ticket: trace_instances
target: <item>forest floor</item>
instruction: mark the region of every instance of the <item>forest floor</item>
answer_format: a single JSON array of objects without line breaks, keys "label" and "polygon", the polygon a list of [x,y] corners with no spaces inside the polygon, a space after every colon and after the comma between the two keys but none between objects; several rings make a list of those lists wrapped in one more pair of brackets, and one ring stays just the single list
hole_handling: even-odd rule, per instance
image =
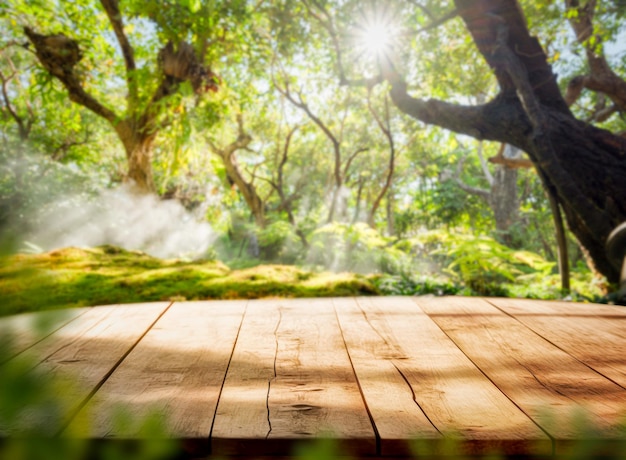
[{"label": "forest floor", "polygon": [[220,261],[188,261],[176,259],[165,260],[156,258],[139,251],[128,251],[111,245],[86,249],[66,248],[39,254],[18,254],[4,258],[0,266],[0,316],[24,312],[109,304],[160,301],[261,298],[266,297],[324,297],[380,294],[370,275],[308,271],[294,266],[282,265],[263,265],[233,271]]},{"label": "forest floor", "polygon": [[128,251],[112,245],[85,249],[71,247],[38,254],[17,254],[0,258],[0,316],[26,312],[111,304],[162,301],[233,299],[360,296],[367,295],[449,295],[515,297],[542,299],[562,299],[589,302],[606,302],[587,274],[572,273],[573,292],[564,294],[559,289],[558,275],[529,279],[504,282],[500,280],[477,283],[473,281],[462,282],[416,274],[405,276],[377,274],[337,273],[288,265],[263,264],[248,268],[232,269],[220,261],[206,260],[158,259],[140,251]]}]

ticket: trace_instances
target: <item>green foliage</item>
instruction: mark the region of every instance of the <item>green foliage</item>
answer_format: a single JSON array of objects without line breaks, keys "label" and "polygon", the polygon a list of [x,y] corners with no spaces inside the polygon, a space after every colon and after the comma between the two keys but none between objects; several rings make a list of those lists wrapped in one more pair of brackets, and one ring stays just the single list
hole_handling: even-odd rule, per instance
[{"label": "green foliage", "polygon": [[[156,107],[163,128],[155,140],[153,164],[159,195],[180,199],[189,209],[200,207],[214,228],[224,232],[214,253],[239,267],[251,267],[262,262],[305,263],[338,269],[390,274],[399,277],[397,292],[449,292],[448,288],[436,288],[442,266],[458,288],[496,294],[508,293],[557,295],[547,271],[518,261],[510,250],[485,241],[450,242],[441,232],[441,252],[418,255],[420,243],[397,242],[432,228],[494,236],[492,213],[485,200],[462,191],[454,181],[442,180],[465,157],[461,178],[470,186],[487,187],[480,162],[465,138],[431,127],[419,127],[391,107],[389,120],[396,147],[397,159],[391,188],[373,219],[374,228],[348,224],[365,220],[384,181],[389,153],[388,143],[368,109],[365,89],[339,85],[334,43],[326,30],[299,1],[126,1],[120,3],[124,29],[135,52],[137,69],[129,75],[138,84],[138,99],[132,107],[124,62],[101,4],[92,1],[60,2],[13,0],[0,6],[0,24],[6,33],[0,44],[0,70],[8,76],[14,67],[17,75],[7,83],[10,102],[19,116],[33,124],[26,140],[21,138],[17,124],[3,101],[0,123],[4,161],[0,168],[0,225],[4,247],[28,226],[22,218],[64,194],[80,196],[122,180],[125,158],[110,127],[90,112],[68,102],[66,90],[36,63],[33,53],[22,47],[24,24],[44,33],[63,33],[78,40],[85,56],[78,65],[86,90],[122,118],[146,108],[162,78],[155,57],[166,42],[188,41],[222,80],[219,93],[199,100],[185,83]],[[465,103],[489,98],[496,86],[490,72],[458,17],[427,31],[414,33],[454,9],[453,1],[393,2],[348,2],[321,2],[334,20],[348,78],[377,73],[376,60],[353,39],[363,17],[373,11],[386,14],[403,34],[392,50],[399,71],[405,75],[412,94]],[[586,73],[585,53],[571,33],[567,16],[577,13],[557,2],[521,1],[533,34],[537,35],[565,86],[572,76]],[[550,211],[539,180],[532,172],[520,173],[521,218],[509,243],[552,262],[556,256]],[[267,227],[252,227],[249,210],[239,191],[228,181],[222,161],[210,154],[207,139],[224,146],[238,139],[236,117],[241,114],[245,132],[254,139],[247,150],[236,151],[238,167],[263,199]],[[276,89],[287,81],[341,145],[343,160],[360,148],[366,148],[344,168],[342,209],[332,225],[326,226],[334,172],[333,145],[317,123],[286,100]],[[623,7],[619,1],[598,4],[593,39],[607,51],[624,36]],[[584,96],[572,109],[583,118],[602,101],[600,96]],[[382,85],[371,90],[372,107],[382,115],[388,86]],[[624,69],[623,50],[607,57],[619,75]],[[616,132],[624,129],[624,120],[614,116],[603,125]],[[573,266],[582,261],[582,254],[572,238],[569,245]],[[285,163],[281,162],[288,132],[296,126]],[[278,168],[282,165],[284,198],[277,192]],[[499,145],[484,143],[485,157],[494,155]],[[547,283],[544,291],[538,285],[541,278]],[[29,155],[36,152],[52,161]],[[591,277],[581,273],[581,284]],[[67,207],[79,201],[68,198]],[[598,288],[589,282],[590,294]]]},{"label": "green foliage", "polygon": [[469,288],[480,295],[493,295],[506,296],[507,292],[504,285],[515,281],[522,275],[530,273],[537,273],[541,276],[547,276],[553,271],[555,264],[544,260],[541,256],[527,251],[517,251],[498,243],[495,239],[485,236],[477,236],[470,234],[435,231],[425,234],[417,239],[423,244],[434,246],[431,254],[440,258],[440,261],[446,264],[446,272],[461,281]]},{"label": "green foliage", "polygon": [[398,275],[382,275],[374,280],[377,287],[384,295],[405,295],[409,296],[430,295],[442,296],[449,295],[467,295],[471,294],[458,285],[444,279],[432,278],[424,276]]},{"label": "green foliage", "polygon": [[63,206],[70,208],[82,198],[94,193],[98,188],[106,185],[106,177],[90,174],[73,165],[65,165],[37,155],[20,155],[8,151],[0,152],[0,244],[3,248],[0,253],[20,249],[21,237],[42,223],[38,220],[42,209],[52,212],[63,212]]},{"label": "green foliage", "polygon": [[161,260],[137,251],[127,251],[109,245],[91,249],[68,248],[41,254],[7,256],[0,259],[0,295],[3,299],[0,315],[8,315],[27,311],[122,303],[171,300],[237,299],[273,296],[296,297],[319,297],[374,294],[378,292],[368,277],[344,273],[312,272],[285,265],[262,265],[257,267],[232,271],[222,263],[215,261],[203,261]]},{"label": "green foliage", "polygon": [[[37,365],[41,360],[27,351],[18,354],[14,344],[14,331],[6,327],[1,327],[0,342],[0,424],[3,429],[3,438],[0,442],[0,458],[15,460],[49,459],[82,460],[92,459],[101,460],[123,459],[152,460],[163,460],[175,458],[180,449],[178,442],[167,438],[163,417],[150,414],[140,419],[127,413],[122,417],[116,417],[116,427],[131,424],[137,426],[138,440],[130,442],[112,441],[99,443],[65,433],[61,434],[52,431],[62,426],[73,417],[71,395],[75,395],[76,380],[69,375],[53,375],[44,372]],[[45,327],[35,324],[31,326],[36,337],[45,338],[50,332],[52,327],[64,317],[63,313],[57,313]],[[84,423],[89,424],[93,415],[82,411],[80,416]]]},{"label": "green foliage", "polygon": [[292,248],[297,248],[299,244],[296,236],[294,227],[285,221],[277,221],[270,224],[264,228],[259,230],[257,235],[259,248],[263,259],[268,260],[277,260],[282,262],[293,263],[297,255]]},{"label": "green foliage", "polygon": [[311,235],[311,246],[306,260],[308,264],[324,266],[336,271],[347,270],[359,273],[401,273],[409,262],[404,253],[398,249],[393,247],[392,240],[381,235],[374,229],[363,223],[353,225],[337,223],[332,223],[319,228]]}]

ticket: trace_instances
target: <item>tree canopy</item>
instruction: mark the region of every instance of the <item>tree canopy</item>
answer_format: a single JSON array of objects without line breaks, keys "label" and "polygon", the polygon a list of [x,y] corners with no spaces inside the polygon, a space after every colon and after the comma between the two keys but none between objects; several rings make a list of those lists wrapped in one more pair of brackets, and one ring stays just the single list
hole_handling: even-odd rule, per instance
[{"label": "tree canopy", "polygon": [[[0,8],[0,23],[7,32],[0,43],[2,170],[0,178],[0,223],[3,235],[28,240],[42,221],[36,210],[64,213],[59,201],[79,193],[91,196],[124,183],[136,194],[157,194],[163,200],[176,199],[222,234],[215,245],[218,257],[251,258],[353,269],[370,265],[357,256],[367,244],[377,248],[376,270],[392,272],[420,270],[436,261],[461,276],[460,240],[429,240],[429,231],[485,238],[513,251],[529,251],[550,264],[569,250],[572,267],[584,258],[612,284],[619,280],[620,268],[606,256],[605,243],[610,231],[626,219],[626,85],[625,8],[621,1],[429,0],[295,0],[187,1],[83,0],[69,3],[11,0]],[[515,272],[482,265],[477,251],[468,267],[507,276]],[[559,246],[554,235],[563,214],[569,230]],[[409,268],[398,269],[399,254],[413,261]],[[378,234],[382,242],[373,244],[366,227]]]}]

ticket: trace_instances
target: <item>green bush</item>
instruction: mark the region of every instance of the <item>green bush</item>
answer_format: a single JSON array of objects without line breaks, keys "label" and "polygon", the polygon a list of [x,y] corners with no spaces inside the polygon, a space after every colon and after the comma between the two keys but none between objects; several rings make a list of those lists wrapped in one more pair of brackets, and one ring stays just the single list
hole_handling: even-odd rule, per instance
[{"label": "green bush", "polygon": [[307,264],[319,265],[335,271],[351,271],[359,273],[378,273],[399,274],[410,270],[410,257],[402,250],[394,246],[394,240],[383,236],[374,229],[363,223],[354,224],[332,223],[324,226],[313,232],[311,239],[311,247],[306,259]]}]

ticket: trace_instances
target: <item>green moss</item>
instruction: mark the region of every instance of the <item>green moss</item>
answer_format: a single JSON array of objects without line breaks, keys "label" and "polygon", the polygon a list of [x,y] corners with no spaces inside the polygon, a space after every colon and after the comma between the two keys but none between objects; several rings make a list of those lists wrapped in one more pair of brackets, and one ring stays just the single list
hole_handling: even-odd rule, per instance
[{"label": "green moss", "polygon": [[22,312],[107,304],[176,300],[231,299],[271,297],[315,297],[377,294],[378,290],[373,285],[370,278],[351,274],[315,273],[292,266],[280,265],[264,265],[238,270],[231,270],[220,261],[207,261],[161,260],[138,251],[128,251],[112,246],[104,246],[89,249],[67,248],[36,255],[17,254],[0,260],[0,316]]}]

